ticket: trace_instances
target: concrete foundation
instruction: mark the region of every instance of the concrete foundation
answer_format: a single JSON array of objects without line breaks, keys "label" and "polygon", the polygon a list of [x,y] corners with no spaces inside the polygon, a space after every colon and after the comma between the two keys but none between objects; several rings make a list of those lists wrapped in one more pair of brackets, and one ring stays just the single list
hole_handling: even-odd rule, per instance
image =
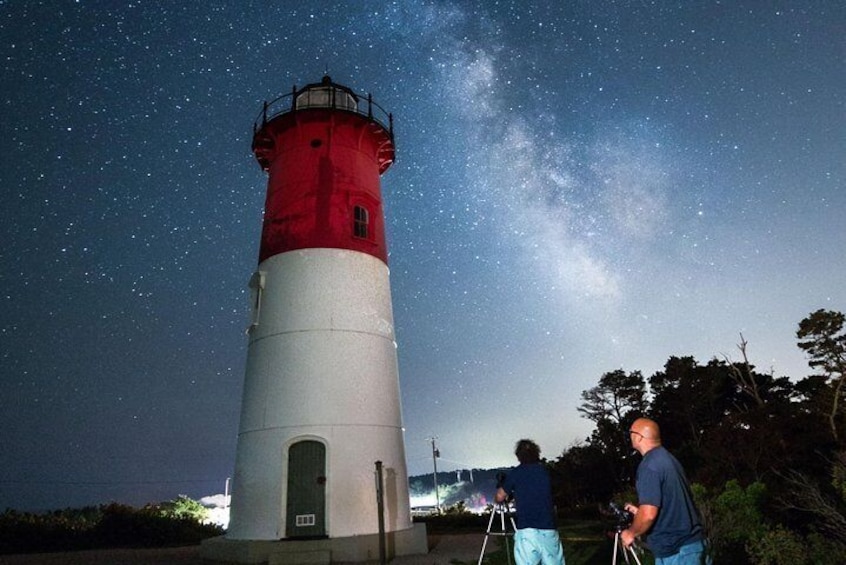
[{"label": "concrete foundation", "polygon": [[[334,563],[357,563],[379,561],[379,534],[373,534],[342,538],[331,538],[312,540],[233,540],[222,536],[206,540],[202,543],[200,553],[203,560],[213,562],[278,565],[326,565]],[[396,557],[408,555],[425,555],[428,551],[426,524],[415,523],[410,529],[385,533],[387,561]]]}]

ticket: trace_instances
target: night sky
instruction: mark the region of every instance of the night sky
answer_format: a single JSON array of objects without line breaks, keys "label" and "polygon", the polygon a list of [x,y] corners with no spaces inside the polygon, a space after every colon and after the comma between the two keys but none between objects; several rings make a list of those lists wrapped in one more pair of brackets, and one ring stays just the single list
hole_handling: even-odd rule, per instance
[{"label": "night sky", "polygon": [[324,76],[372,97],[394,116],[398,160],[382,178],[409,474],[432,472],[432,437],[437,437],[440,470],[511,465],[515,440],[533,437],[549,459],[588,435],[593,427],[577,413],[581,393],[615,369],[653,374],[673,355],[739,360],[740,333],[747,341],[750,360],[762,371],[798,379],[812,373],[794,337],[799,321],[818,308],[846,311],[846,4],[838,1],[742,2],[483,1],[89,2],[0,1],[1,118],[0,123],[0,385],[0,508],[47,509],[117,501],[133,505],[223,492],[234,462],[249,320],[248,280],[256,266],[266,179],[250,152],[252,125],[264,102]]}]

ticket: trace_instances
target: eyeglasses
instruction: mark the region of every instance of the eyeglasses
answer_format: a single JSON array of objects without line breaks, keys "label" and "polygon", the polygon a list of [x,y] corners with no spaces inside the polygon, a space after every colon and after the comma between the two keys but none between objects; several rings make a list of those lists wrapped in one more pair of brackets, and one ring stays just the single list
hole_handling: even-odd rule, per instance
[{"label": "eyeglasses", "polygon": [[634,434],[638,435],[642,437],[646,437],[643,434],[634,430],[629,430],[629,434]]}]

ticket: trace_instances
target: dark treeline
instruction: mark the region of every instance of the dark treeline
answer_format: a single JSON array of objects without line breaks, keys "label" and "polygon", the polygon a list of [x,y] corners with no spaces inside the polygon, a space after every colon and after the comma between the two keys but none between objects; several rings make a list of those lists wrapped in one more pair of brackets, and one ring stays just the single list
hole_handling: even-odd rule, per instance
[{"label": "dark treeline", "polygon": [[172,501],[146,506],[139,509],[116,503],[101,506],[59,510],[37,514],[16,511],[8,509],[0,515],[0,555],[20,553],[70,551],[122,547],[162,547],[194,545],[204,539],[222,534],[224,530],[213,524],[202,523],[207,517],[207,510],[198,502],[182,496]]},{"label": "dark treeline", "polygon": [[609,500],[637,500],[633,487],[639,456],[632,453],[627,432],[632,422],[641,415],[655,419],[661,427],[664,445],[681,460],[695,489],[717,556],[732,563],[846,563],[846,437],[843,390],[846,348],[843,313],[819,309],[800,322],[797,333],[798,347],[806,351],[814,374],[797,381],[757,371],[747,357],[745,340],[741,334],[739,347],[742,361],[714,359],[703,365],[691,357],[670,357],[663,369],[646,379],[639,371],[616,370],[602,375],[598,385],[582,393],[581,415],[597,425],[591,436],[549,463],[554,475],[557,503],[560,509],[583,510],[607,504]]}]

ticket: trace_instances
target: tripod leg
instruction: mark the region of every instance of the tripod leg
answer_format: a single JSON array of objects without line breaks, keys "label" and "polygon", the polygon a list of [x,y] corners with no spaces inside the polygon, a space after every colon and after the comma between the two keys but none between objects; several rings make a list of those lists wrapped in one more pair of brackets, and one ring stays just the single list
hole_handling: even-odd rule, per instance
[{"label": "tripod leg", "polygon": [[616,565],[617,561],[618,551],[619,540],[620,536],[618,532],[614,538],[614,547],[613,552],[612,565]]},{"label": "tripod leg", "polygon": [[506,527],[506,518],[505,516],[506,512],[504,507],[503,512],[500,514],[501,518],[501,528],[503,535],[505,544],[507,560],[507,565],[511,565],[511,550],[510,545],[508,539],[508,533]]},{"label": "tripod leg", "polygon": [[633,547],[626,547],[622,544],[620,531],[615,534],[615,535],[612,565],[616,565],[618,556],[621,553],[627,565],[630,563],[629,556],[630,551],[638,565],[641,565],[639,560],[636,555]]},{"label": "tripod leg", "polygon": [[481,565],[484,557],[486,547],[491,531],[496,512],[496,506],[492,510],[485,536],[482,546],[479,558],[477,565]]},{"label": "tripod leg", "polygon": [[[641,562],[633,546],[631,546],[627,549],[630,551],[633,558],[637,565],[641,565]],[[627,561],[628,563],[628,558]]]}]

